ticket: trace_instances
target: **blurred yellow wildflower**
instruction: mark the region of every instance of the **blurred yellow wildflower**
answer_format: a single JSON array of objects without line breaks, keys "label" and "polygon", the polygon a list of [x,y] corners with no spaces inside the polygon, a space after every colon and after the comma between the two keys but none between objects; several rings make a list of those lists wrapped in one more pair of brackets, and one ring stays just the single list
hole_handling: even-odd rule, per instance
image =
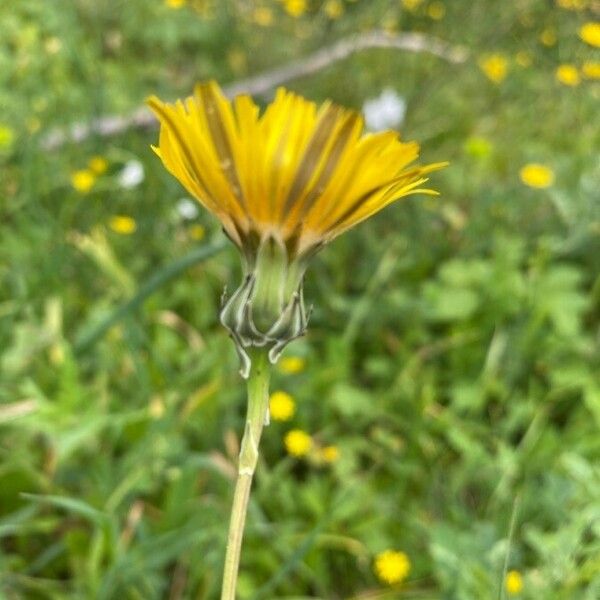
[{"label": "blurred yellow wildflower", "polygon": [[183,7],[187,2],[187,0],[164,0],[164,3],[168,8],[173,9],[179,9]]},{"label": "blurred yellow wildflower", "polygon": [[247,67],[247,57],[245,52],[240,48],[231,48],[227,54],[227,61],[229,65],[234,72],[239,73],[245,71]]},{"label": "blurred yellow wildflower", "polygon": [[104,157],[100,156],[93,156],[88,163],[89,168],[94,174],[99,175],[103,174],[108,168],[108,161]]},{"label": "blurred yellow wildflower", "polygon": [[293,17],[297,18],[303,15],[307,10],[307,0],[284,0],[284,7],[287,13]]},{"label": "blurred yellow wildflower", "polygon": [[276,391],[271,394],[269,402],[269,407],[271,418],[276,421],[287,421],[291,419],[295,412],[295,403],[291,395],[283,391]]},{"label": "blurred yellow wildflower", "polygon": [[532,62],[532,56],[530,52],[526,51],[518,51],[515,57],[516,62],[520,67],[525,68],[531,66]]},{"label": "blurred yellow wildflower", "polygon": [[256,8],[253,13],[252,18],[253,22],[254,22],[260,26],[265,27],[272,25],[274,21],[274,17],[273,12],[270,8],[265,6],[261,6]]},{"label": "blurred yellow wildflower", "polygon": [[9,126],[4,124],[0,124],[0,148],[6,148],[10,147],[13,143],[15,138],[14,130]]},{"label": "blurred yellow wildflower", "polygon": [[112,230],[117,233],[123,235],[128,235],[132,234],[136,231],[137,227],[136,221],[132,217],[124,215],[114,215],[109,221],[109,225]]},{"label": "blurred yellow wildflower", "polygon": [[588,3],[587,0],[556,0],[556,5],[563,9],[576,11],[580,11],[586,8]]},{"label": "blurred yellow wildflower", "polygon": [[520,178],[523,183],[528,186],[534,188],[542,189],[550,187],[554,182],[555,176],[553,170],[547,166],[537,163],[530,163],[521,168],[520,173]]},{"label": "blurred yellow wildflower", "polygon": [[496,53],[485,57],[480,60],[479,65],[484,74],[494,83],[500,83],[506,78],[508,71],[508,60],[502,55]]},{"label": "blurred yellow wildflower", "polygon": [[190,227],[188,231],[190,236],[193,240],[198,241],[202,240],[205,236],[205,228],[199,224],[195,224]]},{"label": "blurred yellow wildflower", "polygon": [[588,22],[581,26],[579,31],[579,35],[582,40],[588,44],[595,47],[600,47],[600,22]]},{"label": "blurred yellow wildflower", "polygon": [[343,15],[344,11],[344,6],[342,0],[327,0],[324,6],[324,10],[326,14],[329,18],[334,20],[339,18]]},{"label": "blurred yellow wildflower", "polygon": [[282,373],[287,374],[297,374],[303,371],[305,368],[306,361],[303,358],[295,356],[290,356],[288,357],[284,357],[280,360],[279,365],[279,369]]},{"label": "blurred yellow wildflower", "polygon": [[299,429],[295,429],[288,432],[284,438],[284,442],[287,452],[293,456],[300,457],[307,455],[312,447],[312,437],[304,431]]},{"label": "blurred yellow wildflower", "polygon": [[600,62],[587,61],[582,64],[581,71],[584,77],[588,79],[600,79]]},{"label": "blurred yellow wildflower", "polygon": [[506,574],[505,581],[505,589],[509,595],[519,595],[523,588],[523,580],[520,572],[515,570],[511,570]]},{"label": "blurred yellow wildflower", "polygon": [[540,40],[542,44],[548,47],[554,46],[557,41],[557,35],[555,29],[551,27],[544,29],[540,35]]},{"label": "blurred yellow wildflower", "polygon": [[377,576],[382,582],[391,585],[399,583],[406,579],[410,571],[411,565],[409,558],[404,552],[392,550],[387,550],[378,554],[375,559],[374,569]]},{"label": "blurred yellow wildflower", "polygon": [[93,187],[95,183],[96,179],[96,175],[92,171],[88,169],[78,170],[71,174],[71,184],[74,189],[78,192],[84,194],[88,193]]},{"label": "blurred yellow wildflower", "polygon": [[339,458],[340,454],[339,448],[334,445],[331,445],[323,447],[320,454],[322,458],[325,462],[330,463],[336,462]]},{"label": "blurred yellow wildflower", "polygon": [[435,20],[439,20],[443,19],[446,13],[446,6],[441,2],[437,1],[430,4],[427,9],[427,14],[431,19]]},{"label": "blurred yellow wildflower", "polygon": [[580,81],[580,77],[578,69],[574,65],[568,64],[563,64],[558,67],[555,72],[555,76],[556,80],[564,85],[572,87],[579,85]]},{"label": "blurred yellow wildflower", "polygon": [[416,12],[416,11],[420,6],[422,4],[423,0],[401,0],[402,4],[408,11],[412,12]]}]

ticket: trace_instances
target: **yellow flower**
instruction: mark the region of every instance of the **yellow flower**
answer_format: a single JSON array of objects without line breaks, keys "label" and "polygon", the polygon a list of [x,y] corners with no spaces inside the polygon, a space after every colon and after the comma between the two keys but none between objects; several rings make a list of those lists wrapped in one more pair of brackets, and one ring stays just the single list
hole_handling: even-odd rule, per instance
[{"label": "yellow flower", "polygon": [[307,0],[284,0],[284,7],[287,13],[292,16],[296,18],[302,16],[307,10]]},{"label": "yellow flower", "polygon": [[437,1],[433,2],[428,6],[427,11],[428,16],[434,20],[442,20],[446,13],[446,8],[442,2]]},{"label": "yellow flower", "polygon": [[595,47],[600,47],[600,22],[588,22],[581,26],[579,31],[579,35],[582,40],[588,44]]},{"label": "yellow flower", "polygon": [[540,35],[540,40],[542,44],[548,47],[554,46],[557,42],[557,38],[556,31],[552,28],[546,28]]},{"label": "yellow flower", "polygon": [[284,438],[284,442],[287,452],[293,456],[300,457],[307,455],[312,447],[312,437],[304,431],[299,429],[295,429],[288,432]]},{"label": "yellow flower", "polygon": [[83,194],[87,194],[93,187],[95,183],[96,179],[95,174],[90,170],[86,169],[84,170],[77,170],[71,174],[71,183],[73,188],[78,192]]},{"label": "yellow flower", "polygon": [[531,66],[532,62],[532,57],[530,52],[524,51],[520,51],[516,53],[515,59],[517,63],[520,67],[525,68]]},{"label": "yellow flower", "polygon": [[572,87],[579,85],[580,81],[580,77],[578,69],[574,66],[569,64],[563,64],[558,67],[555,72],[555,76],[557,80],[564,85]]},{"label": "yellow flower", "polygon": [[423,0],[402,0],[402,4],[408,11],[412,12],[416,12],[420,5],[422,4]]},{"label": "yellow flower", "polygon": [[324,10],[326,14],[330,19],[334,20],[339,18],[343,15],[344,11],[344,6],[341,0],[328,0],[324,6]]},{"label": "yellow flower", "polygon": [[582,64],[581,70],[584,77],[588,79],[600,79],[600,62],[587,61]]},{"label": "yellow flower", "polygon": [[515,570],[511,570],[506,574],[505,581],[505,589],[509,595],[519,595],[523,588],[523,580],[520,572]]},{"label": "yellow flower", "polygon": [[13,143],[15,137],[14,130],[10,127],[8,125],[0,124],[0,148],[6,148],[10,147]]},{"label": "yellow flower", "polygon": [[568,10],[579,11],[584,10],[587,6],[587,0],[556,0],[556,4],[561,8]]},{"label": "yellow flower", "polygon": [[227,235],[241,252],[244,269],[244,281],[230,298],[225,299],[220,319],[234,339],[243,362],[242,374],[247,374],[250,363],[247,348],[268,346],[270,361],[276,362],[282,350],[289,341],[304,334],[308,316],[304,306],[302,280],[310,259],[327,243],[398,199],[414,193],[437,193],[420,187],[427,181],[427,174],[442,167],[446,163],[412,166],[419,154],[417,142],[402,142],[393,131],[363,135],[363,118],[356,112],[326,102],[319,106],[289,91],[278,89],[274,100],[262,114],[249,95],[242,95],[229,102],[215,81],[198,85],[194,96],[174,104],[164,103],[154,96],[148,102],[161,122],[159,144],[154,149],[169,172],[175,176],[195,198],[219,219]]},{"label": "yellow flower", "polygon": [[98,175],[103,174],[107,170],[108,166],[108,161],[104,157],[100,156],[94,156],[89,160],[88,165],[89,169],[95,174]]},{"label": "yellow flower", "polygon": [[495,83],[500,83],[506,78],[508,70],[508,61],[502,54],[492,54],[482,59],[479,63],[480,68],[488,78]]},{"label": "yellow flower", "polygon": [[377,576],[382,582],[391,585],[399,583],[406,579],[411,569],[411,564],[409,558],[404,552],[391,550],[387,550],[378,554],[375,560],[374,569]]},{"label": "yellow flower", "polygon": [[325,446],[321,451],[321,456],[325,462],[330,463],[336,462],[339,458],[340,452],[337,446],[333,445]]},{"label": "yellow flower", "polygon": [[247,57],[245,53],[242,49],[238,48],[233,48],[228,52],[227,57],[227,61],[229,65],[234,72],[239,73],[245,71],[247,67]]},{"label": "yellow flower", "polygon": [[187,0],[164,0],[165,5],[169,8],[172,9],[179,9],[183,7],[187,2]]},{"label": "yellow flower", "polygon": [[305,368],[306,361],[303,358],[295,356],[291,356],[287,357],[283,357],[280,362],[279,367],[280,371],[285,374],[297,374],[303,371]]},{"label": "yellow flower", "polygon": [[115,232],[124,235],[128,235],[132,234],[136,231],[137,227],[136,221],[132,217],[124,215],[116,215],[110,218],[109,224],[110,228]]},{"label": "yellow flower", "polygon": [[190,236],[193,240],[198,241],[202,240],[205,236],[205,228],[199,224],[195,224],[190,227],[188,231]]},{"label": "yellow flower", "polygon": [[283,391],[275,391],[270,395],[269,406],[270,414],[273,420],[278,421],[287,421],[291,419],[295,412],[295,403],[292,397],[287,393]]},{"label": "yellow flower", "polygon": [[255,23],[261,26],[266,27],[272,25],[274,20],[273,12],[270,8],[262,6],[264,7],[258,7],[254,10],[252,18]]},{"label": "yellow flower", "polygon": [[535,163],[531,163],[524,166],[520,171],[520,178],[523,183],[528,186],[534,188],[542,189],[550,187],[554,182],[555,176],[553,170],[545,165]]}]

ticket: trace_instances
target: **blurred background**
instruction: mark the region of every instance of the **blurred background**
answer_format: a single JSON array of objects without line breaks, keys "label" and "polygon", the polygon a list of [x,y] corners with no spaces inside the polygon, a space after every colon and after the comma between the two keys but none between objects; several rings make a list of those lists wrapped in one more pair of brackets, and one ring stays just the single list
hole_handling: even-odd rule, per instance
[{"label": "blurred background", "polygon": [[[322,251],[308,274],[306,296],[315,305],[309,335],[288,347],[273,377],[272,425],[266,430],[243,550],[239,596],[243,599],[594,599],[600,597],[600,181],[598,101],[600,97],[600,3],[596,0],[220,0],[21,0],[0,4],[0,598],[15,599],[217,599],[237,452],[244,421],[245,395],[233,346],[216,318],[223,287],[236,287],[240,273],[237,251],[225,243],[217,222],[189,198],[150,150],[158,135],[142,106],[149,93],[170,100],[190,94],[196,81],[214,78],[224,85],[254,85],[253,76],[281,68],[288,87],[318,102],[328,98],[365,112],[370,129],[393,128],[422,144],[422,162],[450,160],[451,166],[431,177],[441,197],[408,197]],[[290,75],[289,66],[324,49],[325,63],[301,76]],[[339,61],[328,49],[341,40],[355,50]],[[368,45],[405,45],[407,32],[414,51]],[[77,124],[75,142],[59,134]],[[274,90],[261,89],[260,101],[269,101]]]}]

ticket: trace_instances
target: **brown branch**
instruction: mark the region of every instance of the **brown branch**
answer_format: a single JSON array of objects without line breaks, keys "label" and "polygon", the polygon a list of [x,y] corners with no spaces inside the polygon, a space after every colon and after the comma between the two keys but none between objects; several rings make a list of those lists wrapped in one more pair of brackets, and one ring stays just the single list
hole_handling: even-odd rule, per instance
[{"label": "brown branch", "polygon": [[[313,74],[360,51],[377,48],[388,48],[417,53],[428,53],[454,64],[465,62],[468,54],[464,48],[452,46],[441,40],[417,33],[392,34],[375,30],[343,39],[306,57],[292,62],[262,74],[233,83],[224,87],[224,92],[229,98],[242,93],[260,96],[289,81]],[[84,123],[77,123],[66,129],[51,130],[42,140],[43,148],[49,150],[55,149],[68,142],[82,142],[93,134],[103,137],[119,134],[131,128],[140,128],[152,126],[156,123],[155,118],[146,107],[142,107],[127,115],[114,115],[103,117]]]}]

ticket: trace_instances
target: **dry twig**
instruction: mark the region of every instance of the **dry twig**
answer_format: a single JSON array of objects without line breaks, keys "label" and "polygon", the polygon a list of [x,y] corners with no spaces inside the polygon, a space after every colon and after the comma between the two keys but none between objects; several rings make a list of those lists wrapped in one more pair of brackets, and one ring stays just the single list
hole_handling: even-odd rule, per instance
[{"label": "dry twig", "polygon": [[[257,96],[266,94],[279,85],[317,72],[360,51],[377,48],[388,48],[417,53],[429,53],[454,64],[464,62],[468,56],[466,50],[460,47],[456,47],[438,39],[418,33],[391,34],[375,30],[341,40],[308,56],[262,74],[233,83],[223,88],[226,95],[232,97],[241,93],[246,93]],[[81,142],[93,135],[108,137],[121,133],[131,128],[149,127],[155,125],[155,118],[146,107],[142,107],[127,115],[113,115],[100,118],[84,123],[77,123],[66,129],[56,129],[51,131],[43,138],[42,145],[47,150],[55,149],[68,142]]]}]

